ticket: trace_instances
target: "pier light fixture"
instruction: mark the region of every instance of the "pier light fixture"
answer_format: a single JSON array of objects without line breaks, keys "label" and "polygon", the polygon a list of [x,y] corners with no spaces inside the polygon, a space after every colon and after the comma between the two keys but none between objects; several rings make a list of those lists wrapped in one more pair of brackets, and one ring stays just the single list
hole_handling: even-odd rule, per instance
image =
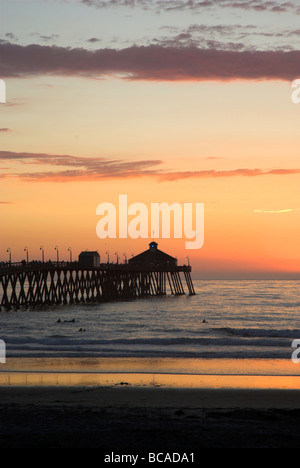
[{"label": "pier light fixture", "polygon": [[57,264],[59,261],[59,253],[58,246],[55,246],[55,249],[57,253]]},{"label": "pier light fixture", "polygon": [[70,246],[68,249],[68,250],[70,254],[70,262],[72,262],[72,250]]},{"label": "pier light fixture", "polygon": [[7,253],[9,253],[9,262],[11,265],[11,248],[7,248]]},{"label": "pier light fixture", "polygon": [[42,246],[41,245],[40,249],[42,253],[42,261],[44,264],[44,247]]}]

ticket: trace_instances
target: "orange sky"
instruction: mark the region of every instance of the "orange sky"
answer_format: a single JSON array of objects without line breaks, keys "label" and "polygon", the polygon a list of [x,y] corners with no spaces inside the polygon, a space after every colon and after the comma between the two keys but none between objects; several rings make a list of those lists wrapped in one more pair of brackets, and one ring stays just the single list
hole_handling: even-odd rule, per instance
[{"label": "orange sky", "polygon": [[[0,125],[1,151],[1,260],[8,260],[7,248],[11,249],[13,262],[25,258],[24,247],[28,247],[30,259],[41,259],[40,245],[44,247],[46,259],[56,259],[55,245],[59,247],[60,259],[68,259],[70,246],[75,260],[82,249],[98,250],[105,261],[109,250],[110,259],[115,261],[117,251],[121,260],[145,249],[151,239],[115,239],[100,240],[96,234],[96,206],[103,202],[118,203],[118,194],[127,194],[129,203],[142,202],[149,208],[153,202],[205,203],[204,246],[198,250],[185,250],[185,239],[157,239],[160,248],[177,257],[180,263],[186,263],[189,256],[195,277],[211,278],[226,277],[300,277],[300,175],[299,144],[300,106],[291,102],[291,79],[279,79],[185,80],[125,80],[120,76],[94,77],[68,76],[40,71],[27,76],[5,78],[7,89],[7,103],[1,105]],[[13,34],[25,37],[21,24]],[[57,31],[52,23],[53,34]]]}]

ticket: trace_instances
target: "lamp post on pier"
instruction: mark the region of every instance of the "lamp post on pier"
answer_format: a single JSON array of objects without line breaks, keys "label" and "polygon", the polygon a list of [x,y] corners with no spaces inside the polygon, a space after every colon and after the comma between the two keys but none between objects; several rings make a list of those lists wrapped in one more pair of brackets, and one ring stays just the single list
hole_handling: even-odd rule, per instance
[{"label": "lamp post on pier", "polygon": [[29,262],[29,258],[28,247],[25,247],[24,250],[26,252],[27,260],[27,265]]},{"label": "lamp post on pier", "polygon": [[59,253],[58,246],[55,246],[55,249],[57,253],[57,264],[59,261]]},{"label": "lamp post on pier", "polygon": [[9,253],[9,264],[11,264],[11,250],[9,247],[7,250],[7,253]]},{"label": "lamp post on pier", "polygon": [[41,245],[40,249],[42,253],[42,261],[44,264],[44,247],[42,246]]},{"label": "lamp post on pier", "polygon": [[70,262],[72,262],[72,251],[70,246],[68,249],[68,250],[70,253]]}]

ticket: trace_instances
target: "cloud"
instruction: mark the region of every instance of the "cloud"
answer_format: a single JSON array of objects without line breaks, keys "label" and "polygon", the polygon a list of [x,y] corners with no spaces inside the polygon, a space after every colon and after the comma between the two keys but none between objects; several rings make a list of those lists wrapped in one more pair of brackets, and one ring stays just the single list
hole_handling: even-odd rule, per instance
[{"label": "cloud", "polygon": [[[161,169],[162,160],[141,160],[137,161],[113,160],[102,158],[89,158],[66,155],[54,155],[42,153],[36,153],[0,151],[0,160],[5,161],[16,161],[20,163],[25,167],[29,165],[34,165],[34,171],[23,171],[16,173],[2,173],[1,177],[16,177],[26,181],[48,181],[57,182],[80,181],[96,181],[102,179],[144,177],[152,177],[161,182],[170,182],[182,179],[195,178],[221,178],[236,177],[240,176],[245,177],[252,177],[272,175],[287,175],[300,174],[300,169],[250,169],[244,168],[220,171],[216,170],[190,171],[181,171],[173,172]],[[45,170],[38,172],[35,170],[40,166],[52,166],[56,168],[64,167],[67,169],[59,170]]]},{"label": "cloud", "polygon": [[256,213],[261,213],[274,214],[278,214],[291,212],[300,211],[300,208],[290,208],[290,209],[272,210],[253,210],[255,214]]},{"label": "cloud", "polygon": [[92,38],[87,39],[87,42],[91,43],[95,43],[100,42],[103,40],[95,37],[90,37]]},{"label": "cloud", "polygon": [[16,41],[17,39],[17,37],[11,32],[9,32],[5,34],[5,37],[9,38],[8,39]]},{"label": "cloud", "polygon": [[12,130],[9,128],[0,128],[0,132],[7,133],[5,132],[9,132]]},{"label": "cloud", "polygon": [[244,79],[248,80],[269,79],[275,79],[292,81],[295,77],[300,75],[300,51],[235,51],[208,49],[200,49],[196,47],[164,47],[159,45],[141,46],[133,46],[123,49],[109,49],[87,50],[83,48],[68,48],[53,46],[45,46],[33,44],[25,46],[7,43],[1,43],[0,48],[0,77],[22,77],[40,75],[84,76],[94,78],[113,76],[129,80],[173,81],[180,80],[227,80]]},{"label": "cloud", "polygon": [[299,5],[296,4],[296,2],[289,1],[261,0],[243,0],[227,1],[219,0],[218,4],[221,6],[240,9],[250,10],[259,11],[257,12],[268,11],[277,13],[281,13],[290,12],[299,13]]},{"label": "cloud", "polygon": [[[188,28],[179,32],[173,36],[168,36],[152,39],[152,43],[165,48],[186,48],[186,47],[206,50],[235,51],[250,50],[250,48],[246,47],[245,43],[238,41],[235,36],[237,31],[236,32],[233,27],[228,29],[234,30],[232,33],[222,34],[218,33],[218,29],[205,30],[196,33]],[[216,38],[209,38],[213,35],[217,36],[219,34],[219,40]],[[225,40],[227,36],[228,41]]]},{"label": "cloud", "polygon": [[298,45],[295,39],[300,35],[300,29],[278,28],[274,29],[271,24],[268,30],[264,27],[262,28],[257,25],[249,24],[244,25],[240,24],[232,24],[228,25],[218,24],[210,25],[198,23],[199,24],[190,24],[187,28],[183,29],[177,26],[172,26],[166,25],[160,27],[160,30],[166,34],[161,37],[155,37],[151,42],[165,47],[197,47],[199,48],[238,51],[255,51],[259,42],[260,50],[298,50]]},{"label": "cloud", "polygon": [[206,156],[208,157],[204,157],[203,159],[210,160],[218,160],[223,159],[222,157],[210,156]]},{"label": "cloud", "polygon": [[214,178],[233,177],[240,176],[247,177],[251,177],[271,175],[289,175],[300,174],[300,169],[271,169],[267,170],[263,169],[254,169],[240,168],[240,169],[218,171],[218,170],[189,171],[164,173],[159,176],[159,181],[173,181],[181,179],[192,178]]},{"label": "cloud", "polygon": [[[5,161],[18,161],[25,166],[30,165],[35,165],[35,171],[14,173],[3,173],[1,177],[17,177],[23,180],[32,181],[76,181],[96,180],[108,178],[121,178],[145,176],[156,174],[156,171],[151,168],[161,164],[161,160],[145,160],[135,161],[113,160],[102,158],[93,158],[79,157],[67,155],[51,155],[43,153],[35,153],[0,151],[0,160]],[[55,171],[51,170],[36,172],[38,166],[68,167],[68,169]]]},{"label": "cloud", "polygon": [[46,42],[51,41],[52,41],[56,40],[59,36],[56,34],[49,35],[45,35],[39,34],[40,39],[41,39]]},{"label": "cloud", "polygon": [[82,3],[88,6],[99,8],[120,7],[128,7],[132,8],[137,7],[141,8],[145,10],[166,11],[164,12],[190,10],[195,12],[207,8],[218,7],[245,10],[251,10],[259,12],[267,11],[277,13],[283,13],[288,12],[299,13],[299,7],[294,1],[262,0],[167,0],[81,0]]}]

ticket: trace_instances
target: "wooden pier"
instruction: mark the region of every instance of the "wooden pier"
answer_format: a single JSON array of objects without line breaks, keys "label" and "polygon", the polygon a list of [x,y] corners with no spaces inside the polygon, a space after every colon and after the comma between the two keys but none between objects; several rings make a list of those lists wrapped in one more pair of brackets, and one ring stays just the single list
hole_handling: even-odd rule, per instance
[{"label": "wooden pier", "polygon": [[[8,310],[12,308],[31,307],[46,305],[98,302],[155,296],[170,294],[179,295],[185,294],[181,273],[182,273],[189,295],[195,295],[191,274],[191,266],[179,266],[173,257],[159,258],[161,251],[150,245],[150,250],[131,259],[128,263],[120,264],[103,264],[88,266],[79,262],[37,262],[1,265],[0,270],[0,307]],[[152,261],[144,262],[149,251]]]}]

